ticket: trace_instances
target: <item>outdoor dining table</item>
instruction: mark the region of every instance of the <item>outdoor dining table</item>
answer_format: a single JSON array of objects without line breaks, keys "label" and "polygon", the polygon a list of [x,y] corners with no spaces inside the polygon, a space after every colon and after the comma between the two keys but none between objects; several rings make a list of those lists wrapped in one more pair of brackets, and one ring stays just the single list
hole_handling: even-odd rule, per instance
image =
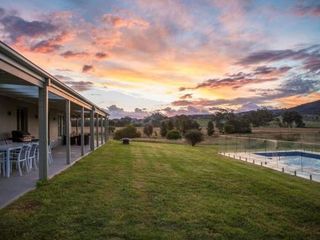
[{"label": "outdoor dining table", "polygon": [[25,143],[21,142],[17,142],[17,143],[6,144],[4,145],[0,145],[0,152],[4,152],[5,154],[6,159],[5,162],[6,167],[5,170],[5,175],[6,177],[10,177],[10,150],[13,150],[21,148]]}]

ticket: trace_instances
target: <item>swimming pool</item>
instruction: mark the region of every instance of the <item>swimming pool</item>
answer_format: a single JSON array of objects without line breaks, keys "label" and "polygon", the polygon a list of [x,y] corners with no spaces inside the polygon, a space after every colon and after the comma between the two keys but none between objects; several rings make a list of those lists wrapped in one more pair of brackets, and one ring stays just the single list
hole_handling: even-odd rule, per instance
[{"label": "swimming pool", "polygon": [[259,165],[296,176],[301,177],[320,182],[320,153],[316,152],[312,152],[300,150],[290,150],[288,151],[276,151],[242,152],[224,152],[220,153],[220,154],[257,165]]},{"label": "swimming pool", "polygon": [[268,160],[276,161],[282,165],[303,170],[304,169],[308,169],[316,171],[320,171],[320,154],[302,151],[276,151],[274,152],[257,152],[255,153],[256,155],[265,157]]}]

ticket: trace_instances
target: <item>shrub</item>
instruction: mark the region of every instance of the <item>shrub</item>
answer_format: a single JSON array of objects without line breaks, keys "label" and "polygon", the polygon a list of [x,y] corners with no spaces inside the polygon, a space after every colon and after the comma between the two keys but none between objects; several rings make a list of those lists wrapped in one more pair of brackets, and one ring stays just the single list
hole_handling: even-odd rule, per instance
[{"label": "shrub", "polygon": [[166,136],[167,139],[174,140],[181,139],[181,135],[179,131],[175,130],[172,130],[168,132]]},{"label": "shrub", "polygon": [[188,130],[185,135],[186,140],[193,146],[197,145],[196,144],[201,142],[202,140],[203,142],[203,135],[200,131],[196,129],[191,129],[193,130]]},{"label": "shrub", "polygon": [[127,125],[129,126],[123,128],[116,131],[114,135],[114,139],[119,140],[123,138],[136,138],[141,137],[141,133],[137,131],[137,128],[131,125]]},{"label": "shrub", "polygon": [[143,130],[144,134],[148,136],[149,137],[152,135],[153,131],[153,126],[150,124],[148,124],[144,126]]},{"label": "shrub", "polygon": [[227,123],[224,124],[224,128],[222,129],[224,129],[224,133],[231,134],[231,133],[235,133],[235,128],[233,124],[227,122]]}]

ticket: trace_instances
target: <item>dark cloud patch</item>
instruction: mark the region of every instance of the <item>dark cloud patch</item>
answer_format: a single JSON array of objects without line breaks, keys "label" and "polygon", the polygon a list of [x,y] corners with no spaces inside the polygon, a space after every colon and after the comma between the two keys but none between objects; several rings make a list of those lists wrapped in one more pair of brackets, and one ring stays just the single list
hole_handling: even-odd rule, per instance
[{"label": "dark cloud patch", "polygon": [[227,78],[220,78],[210,79],[203,82],[192,88],[181,87],[179,90],[182,91],[189,89],[210,88],[231,87],[235,89],[242,87],[248,84],[261,83],[278,80],[279,76],[281,76],[287,72],[292,68],[287,66],[278,68],[274,67],[263,66],[259,66],[252,71],[248,73],[240,72],[233,74],[227,74]]},{"label": "dark cloud patch", "polygon": [[276,74],[280,74],[288,72],[288,71],[292,68],[288,66],[280,67],[280,68],[264,66],[259,66],[254,70],[253,75],[259,75]]},{"label": "dark cloud patch", "polygon": [[83,51],[79,52],[76,52],[68,50],[69,51],[66,51],[60,54],[61,56],[65,58],[78,57],[82,57],[90,55],[88,53]]},{"label": "dark cloud patch", "polygon": [[58,74],[53,76],[57,77],[56,78],[62,81],[73,81],[73,79],[71,77],[63,75]]},{"label": "dark cloud patch", "polygon": [[186,106],[207,107],[211,108],[214,107],[218,107],[218,108],[222,105],[230,105],[228,106],[237,105],[245,105],[249,103],[259,105],[263,105],[268,103],[273,100],[293,96],[301,96],[310,94],[316,92],[320,91],[320,83],[319,79],[311,79],[306,75],[302,75],[287,79],[279,88],[273,89],[251,89],[249,91],[259,93],[255,96],[251,97],[243,97],[231,99],[220,99],[212,100],[206,99],[184,100],[178,100],[171,103],[173,106],[180,107]]},{"label": "dark cloud patch", "polygon": [[210,111],[222,111],[226,109],[224,108],[218,107],[214,107],[214,106],[207,109]]},{"label": "dark cloud patch", "polygon": [[29,21],[19,16],[17,12],[13,11],[9,11],[2,9],[0,11],[0,25],[1,31],[3,35],[4,40],[11,44],[18,44],[20,47],[29,51],[40,53],[50,53],[55,52],[60,50],[65,42],[71,39],[72,34],[72,30],[68,29],[67,25],[64,25],[64,22],[59,21],[57,17],[55,19],[54,14],[46,17],[45,19]]},{"label": "dark cloud patch", "polygon": [[320,74],[320,54],[317,56],[312,56],[306,59],[304,63],[304,68],[309,71],[312,72],[317,73],[315,74]]},{"label": "dark cloud patch", "polygon": [[58,50],[62,47],[61,45],[56,43],[50,39],[48,40],[43,40],[37,43],[31,47],[31,50],[36,52],[45,53],[49,53],[54,52]]},{"label": "dark cloud patch", "polygon": [[150,114],[146,109],[136,108],[135,107],[134,111],[127,111],[122,108],[117,106],[118,105],[112,105],[108,107],[107,106],[107,110],[110,115],[110,118],[114,119],[116,118],[120,118],[129,116],[129,117],[141,119],[149,115]]},{"label": "dark cloud patch", "polygon": [[66,84],[73,89],[77,91],[85,91],[89,90],[93,87],[93,83],[89,81],[64,81],[65,85]]},{"label": "dark cloud patch", "polygon": [[108,54],[107,54],[103,52],[97,52],[95,55],[96,57],[102,59],[108,57]]},{"label": "dark cloud patch", "polygon": [[30,50],[35,51],[33,52],[47,53],[51,53],[56,51],[60,49],[62,47],[61,43],[62,44],[68,36],[68,33],[66,32],[62,32],[52,37],[45,40],[43,40],[31,46]]},{"label": "dark cloud patch", "polygon": [[84,65],[82,68],[82,72],[85,73],[93,70],[94,69],[92,65]]},{"label": "dark cloud patch", "polygon": [[313,45],[305,48],[294,50],[296,49],[276,50],[271,50],[255,52],[239,60],[237,64],[245,66],[258,64],[264,62],[274,62],[284,60],[298,60],[302,61],[302,65],[304,69],[314,72],[319,71],[320,67],[320,45]]},{"label": "dark cloud patch", "polygon": [[244,65],[258,64],[262,62],[272,62],[281,60],[294,57],[297,57],[297,53],[295,51],[288,49],[286,50],[270,50],[255,52],[249,55],[244,58],[240,59],[241,60],[237,62],[237,64]]},{"label": "dark cloud patch", "polygon": [[277,90],[286,96],[299,95],[303,94],[307,94],[318,91],[320,90],[320,82],[319,80],[305,79],[301,77],[295,77],[285,82],[285,83],[279,86],[281,87]]},{"label": "dark cloud patch", "polygon": [[119,107],[115,105],[112,105],[107,108],[109,112],[110,111],[124,111],[124,109]]},{"label": "dark cloud patch", "polygon": [[192,94],[185,94],[181,96],[180,99],[187,99],[192,98]]},{"label": "dark cloud patch", "polygon": [[241,77],[235,77],[219,79],[210,79],[196,86],[195,89],[204,88],[214,88],[227,87],[232,87],[233,89],[237,89],[243,87],[244,85],[256,83],[261,83],[265,82],[274,81],[278,79],[276,78],[257,78],[243,77],[239,76]]},{"label": "dark cloud patch", "polygon": [[183,115],[188,115],[205,114],[209,114],[210,112],[206,109],[199,107],[195,107],[190,105],[188,106],[176,109],[169,107],[164,108],[159,110],[159,111],[168,116]]},{"label": "dark cloud patch", "polygon": [[318,1],[316,4],[302,5],[301,4],[296,6],[293,10],[296,15],[301,16],[309,16],[320,17],[320,4]]},{"label": "dark cloud patch", "polygon": [[4,30],[8,35],[9,37],[13,42],[17,40],[19,37],[24,36],[32,37],[43,36],[53,32],[57,30],[59,28],[58,27],[49,22],[41,21],[27,21],[22,18],[18,16],[10,15],[6,15],[6,12],[2,9],[0,16],[2,16],[0,20],[0,24],[3,26]]},{"label": "dark cloud patch", "polygon": [[58,74],[54,76],[59,80],[60,80],[67,85],[73,89],[77,91],[85,91],[89,90],[94,86],[93,82],[89,81],[76,81],[70,77],[68,76]]}]

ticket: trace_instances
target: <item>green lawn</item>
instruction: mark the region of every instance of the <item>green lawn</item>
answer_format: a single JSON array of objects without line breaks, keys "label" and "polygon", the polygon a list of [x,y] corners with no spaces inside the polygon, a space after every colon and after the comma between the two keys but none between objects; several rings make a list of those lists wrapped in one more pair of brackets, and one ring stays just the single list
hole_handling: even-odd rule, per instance
[{"label": "green lawn", "polygon": [[193,147],[186,145],[135,142],[128,146],[115,142],[110,142],[73,166],[68,170],[24,196],[7,208],[0,210],[0,239],[64,239],[225,239],[320,239],[320,184],[287,175],[257,166],[219,156],[213,146],[201,146]]}]

